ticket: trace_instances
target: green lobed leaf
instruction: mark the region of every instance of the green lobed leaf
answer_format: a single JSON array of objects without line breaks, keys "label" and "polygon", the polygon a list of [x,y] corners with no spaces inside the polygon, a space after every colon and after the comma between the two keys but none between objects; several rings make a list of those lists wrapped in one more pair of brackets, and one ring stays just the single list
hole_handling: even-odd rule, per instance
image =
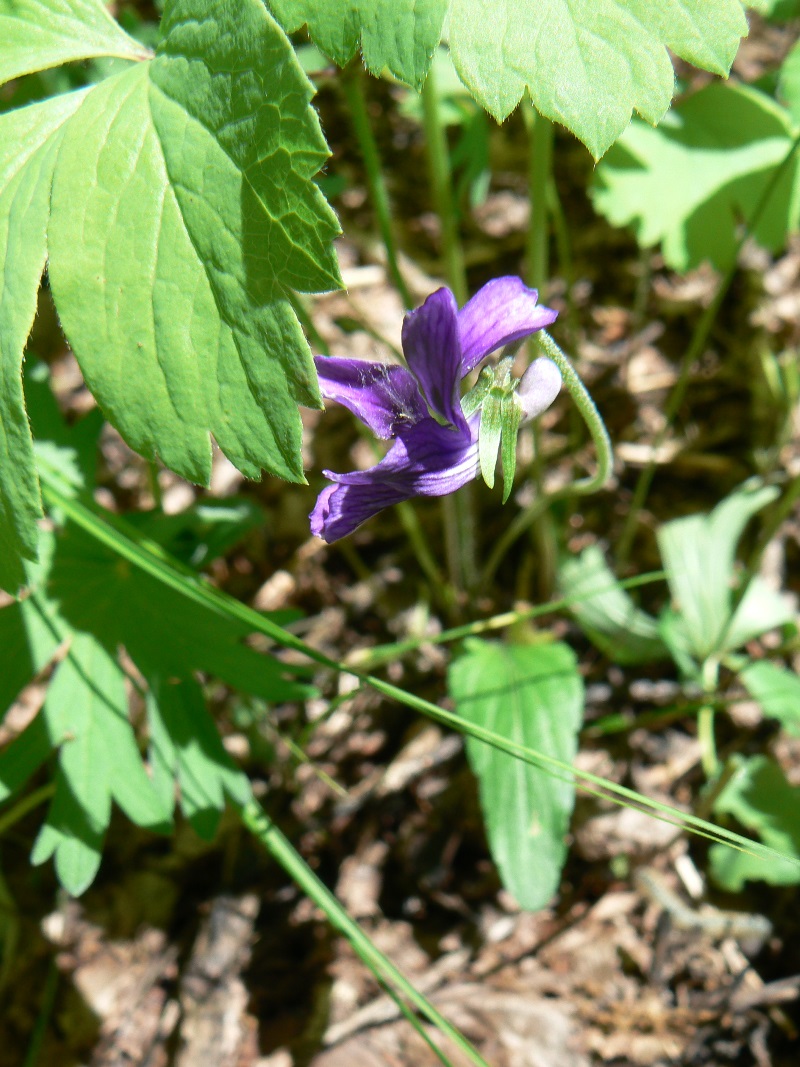
[{"label": "green lobed leaf", "polygon": [[[616,226],[632,225],[642,248],[660,245],[667,265],[682,272],[707,260],[724,270],[735,255],[742,221],[751,223],[758,209],[760,213],[751,228],[753,237],[770,251],[779,251],[800,220],[800,171],[796,154],[776,179],[776,173],[791,151],[796,133],[790,115],[766,94],[744,86],[710,84],[676,106],[656,130],[636,119],[597,169],[593,198],[596,209]],[[769,200],[761,203],[768,188]]]},{"label": "green lobed leaf", "polygon": [[777,488],[747,483],[721,502],[709,515],[694,515],[664,524],[658,531],[657,538],[669,584],[689,646],[697,659],[701,661],[711,654],[721,652],[730,646],[727,639],[731,621],[733,583],[736,546],[749,519],[779,494]]},{"label": "green lobed leaf", "polygon": [[228,795],[238,804],[246,804],[252,797],[248,779],[235,765],[225,750],[217,730],[206,708],[200,688],[194,680],[170,678],[150,674],[150,688],[147,705],[151,739],[150,753],[155,786],[165,803],[172,805],[176,782],[179,788],[181,808],[198,834],[205,839],[213,838]]},{"label": "green lobed leaf", "polygon": [[119,805],[128,817],[138,825],[162,830],[169,825],[172,805],[165,805],[144,769],[129,719],[125,676],[116,662],[90,634],[75,635],[68,653],[56,671],[41,712],[52,746],[59,748],[59,768],[54,799],[34,847],[32,862],[37,865],[55,855],[56,870],[63,885],[75,896],[84,891],[96,873],[105,832],[110,821],[112,800]]},{"label": "green lobed leaf", "polygon": [[270,0],[273,12],[289,32],[305,24],[315,42],[342,66],[352,58],[360,38],[365,64],[376,75],[386,69],[404,83],[418,88],[428,71],[447,10],[444,29],[458,74],[481,106],[502,122],[528,92],[541,113],[571,129],[598,159],[627,127],[633,109],[653,124],[663,118],[673,94],[674,72],[667,49],[700,67],[719,74],[727,74],[747,26],[740,0],[607,0],[539,0],[403,0]]},{"label": "green lobed leaf", "polygon": [[101,57],[114,57],[140,61],[149,54],[139,43],[127,35],[111,16],[102,0],[0,0],[0,85],[14,78],[73,61]]},{"label": "green lobed leaf", "polygon": [[574,600],[570,609],[589,638],[614,662],[622,664],[636,664],[666,658],[667,649],[660,635],[658,621],[637,607],[608,566],[601,550],[597,545],[590,545],[579,556],[564,560],[559,570],[559,582],[564,595]]},{"label": "green lobed leaf", "polygon": [[535,5],[526,0],[451,0],[449,19],[450,45],[457,71],[478,100],[499,122],[509,115],[527,90],[539,112],[554,121],[562,123],[581,139],[598,159],[626,129],[634,109],[651,123],[657,123],[667,111],[674,91],[674,72],[667,49],[698,66],[719,74],[727,74],[747,25],[739,0],[592,0],[546,0]]},{"label": "green lobed leaf", "polygon": [[317,46],[343,67],[352,58],[360,44],[365,65],[376,77],[387,71],[402,82],[419,89],[427,74],[434,51],[440,40],[448,0],[320,0],[267,0],[274,15],[288,32],[293,32],[305,25]]},{"label": "green lobed leaf", "polygon": [[218,614],[195,603],[119,558],[115,553],[71,524],[59,538],[49,591],[66,620],[76,629],[92,633],[111,651],[122,643],[141,670],[163,671],[169,676],[189,675],[196,670],[207,672],[233,687],[273,702],[306,698],[312,689],[294,680],[291,670],[272,657],[257,652],[243,643],[249,632],[246,626],[221,619]]},{"label": "green lobed leaf", "polygon": [[288,287],[310,292],[339,286],[339,276],[330,243],[339,227],[312,179],[329,154],[310,103],[312,89],[296,61],[289,42],[258,0],[229,0],[210,7],[201,0],[172,0],[165,10],[156,57],[94,87],[64,133],[54,180],[50,228],[50,279],[59,314],[87,382],[106,413],[133,448],[199,483],[208,483],[211,461],[210,432],[228,457],[249,477],[259,477],[261,469],[302,482],[300,403],[320,407],[313,362],[288,298]]},{"label": "green lobed leaf", "polygon": [[[766,756],[758,756],[748,759],[740,758],[738,769],[713,804],[715,813],[732,815],[744,826],[756,832],[763,843],[788,856],[800,857],[800,788],[791,786],[780,767]],[[773,885],[792,885],[800,882],[800,867],[796,864],[765,859],[716,844],[711,847],[709,856],[711,873],[715,881],[726,890],[739,893],[747,880],[761,880]]]},{"label": "green lobed leaf", "polygon": [[[583,686],[572,650],[564,644],[509,645],[473,639],[466,641],[465,653],[454,662],[449,673],[449,688],[460,717],[571,764],[575,754],[583,713]],[[492,854],[505,885],[523,908],[534,910],[544,906],[556,891],[567,850],[565,840],[574,801],[574,783],[556,779],[552,774],[523,763],[473,738],[467,738],[467,753],[480,787],[480,798]]]},{"label": "green lobed leaf", "polygon": [[82,92],[65,95],[0,116],[0,586],[15,595],[24,580],[23,559],[36,559],[41,506],[30,430],[25,410],[22,382],[23,351],[35,316],[39,283],[45,263],[47,249],[46,232],[53,170],[64,123],[73,115],[84,98]]},{"label": "green lobed leaf", "polygon": [[739,674],[740,679],[750,694],[760,705],[765,715],[779,721],[788,734],[800,738],[800,678],[796,673],[776,664],[766,661],[759,661],[748,664]]}]

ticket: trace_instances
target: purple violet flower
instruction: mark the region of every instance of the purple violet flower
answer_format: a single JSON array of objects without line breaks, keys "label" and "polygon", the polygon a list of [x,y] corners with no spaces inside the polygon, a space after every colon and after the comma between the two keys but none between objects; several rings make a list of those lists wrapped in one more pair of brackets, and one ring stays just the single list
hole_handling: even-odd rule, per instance
[{"label": "purple violet flower", "polygon": [[[396,440],[384,458],[369,470],[340,474],[325,469],[324,475],[334,483],[322,490],[310,517],[312,533],[331,543],[345,536],[382,509],[416,495],[435,496],[450,494],[477,476],[479,468],[478,443],[481,409],[466,417],[461,407],[460,382],[490,353],[553,323],[558,313],[537,303],[537,291],[528,289],[518,277],[508,276],[489,281],[459,310],[451,290],[442,287],[427,298],[422,306],[405,317],[402,330],[402,345],[408,367],[337,357],[315,357],[322,395],[346,406],[380,438]],[[550,360],[540,357],[527,369],[524,380],[523,413],[527,421],[551,405],[561,386],[560,372]]]}]

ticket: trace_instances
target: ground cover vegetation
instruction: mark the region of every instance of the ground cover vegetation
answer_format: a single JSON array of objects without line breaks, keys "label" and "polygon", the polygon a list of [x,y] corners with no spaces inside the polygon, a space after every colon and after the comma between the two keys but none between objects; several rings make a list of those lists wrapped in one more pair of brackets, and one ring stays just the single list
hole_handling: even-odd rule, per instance
[{"label": "ground cover vegetation", "polygon": [[0,0],[0,1035],[0,1065],[319,1067],[390,1064],[520,1067],[795,1064],[800,1024],[797,889],[800,879],[800,648],[798,640],[800,324],[800,6],[792,0],[598,0],[585,4],[265,0]]}]

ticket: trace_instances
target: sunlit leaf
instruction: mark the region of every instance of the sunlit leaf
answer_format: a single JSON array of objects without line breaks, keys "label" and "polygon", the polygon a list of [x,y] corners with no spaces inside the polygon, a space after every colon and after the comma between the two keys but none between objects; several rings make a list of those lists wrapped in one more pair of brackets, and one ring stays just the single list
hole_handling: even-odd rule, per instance
[{"label": "sunlit leaf", "polygon": [[148,54],[142,46],[126,34],[111,16],[102,0],[0,0],[0,84],[28,73],[39,71],[71,61],[100,57],[114,57],[133,60],[142,59]]},{"label": "sunlit leaf", "polygon": [[766,661],[760,661],[749,664],[738,676],[750,694],[760,705],[766,716],[778,720],[786,731],[793,736],[800,737],[800,678],[796,673],[776,664]]},{"label": "sunlit leaf", "polygon": [[407,84],[419,89],[427,73],[433,53],[440,39],[448,0],[349,0],[268,0],[270,8],[287,31],[291,33],[306,24],[313,41],[342,67],[354,56],[360,43],[365,65],[375,76],[387,71]]},{"label": "sunlit leaf", "polygon": [[[764,755],[742,760],[739,767],[715,802],[714,809],[717,814],[733,815],[741,825],[756,832],[763,843],[789,856],[800,857],[800,788],[791,786],[779,766]],[[800,866],[788,862],[770,861],[716,844],[710,850],[710,870],[716,882],[728,891],[739,892],[747,880],[760,880],[775,885],[790,885],[800,883]]]},{"label": "sunlit leaf", "polygon": [[657,129],[635,120],[597,169],[594,200],[597,210],[616,226],[632,225],[642,248],[660,245],[666,264],[682,272],[706,260],[724,270],[734,257],[743,222],[750,223],[755,240],[771,251],[780,250],[800,219],[800,182],[797,155],[776,174],[791,152],[796,133],[789,114],[765,94],[751,87],[710,84],[676,106]]},{"label": "sunlit leaf", "polygon": [[134,448],[195,481],[206,483],[211,470],[210,432],[230,459],[247,475],[258,478],[262,469],[302,482],[298,403],[319,406],[313,362],[288,298],[289,287],[309,292],[338,286],[338,275],[330,244],[339,227],[312,180],[328,153],[309,101],[312,89],[296,62],[290,44],[257,0],[219,4],[212,10],[200,0],[173,0],[166,8],[156,57],[94,87],[66,130],[53,183],[52,215],[49,228],[51,285],[62,322],[88,383],[104,410]]},{"label": "sunlit leaf", "polygon": [[719,504],[709,515],[695,515],[666,523],[657,531],[658,542],[671,591],[692,652],[699,661],[730,646],[727,638],[732,616],[735,554],[739,539],[749,519],[779,494],[777,488],[746,484]]},{"label": "sunlit leaf", "polygon": [[[459,716],[568,763],[574,759],[583,712],[583,687],[573,652],[563,644],[509,645],[473,639],[467,642],[465,654],[455,661],[449,673],[449,685]],[[574,802],[574,784],[519,761],[473,738],[466,738],[469,762],[479,781],[481,802],[491,851],[505,885],[524,909],[542,908],[557,889],[566,852],[565,839]]]},{"label": "sunlit leaf", "polygon": [[64,123],[72,116],[84,97],[80,92],[55,98],[0,116],[0,587],[15,594],[24,581],[23,558],[35,559],[41,510],[31,436],[25,409],[22,384],[23,352],[36,310],[37,294],[47,252],[46,235],[53,169]]},{"label": "sunlit leaf", "polygon": [[571,599],[570,609],[587,635],[613,662],[624,664],[642,663],[664,658],[669,654],[659,632],[658,621],[637,607],[619,583],[607,564],[599,547],[595,545],[586,548],[580,556],[566,559],[559,568],[559,581],[564,594]]}]

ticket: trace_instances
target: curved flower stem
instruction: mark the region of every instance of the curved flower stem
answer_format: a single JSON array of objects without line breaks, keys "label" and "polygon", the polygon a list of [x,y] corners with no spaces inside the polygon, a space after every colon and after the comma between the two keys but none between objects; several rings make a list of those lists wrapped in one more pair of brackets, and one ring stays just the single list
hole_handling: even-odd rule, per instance
[{"label": "curved flower stem", "polygon": [[764,188],[751,216],[743,228],[728,268],[722,276],[713,300],[700,319],[681,362],[678,378],[670,396],[665,412],[665,420],[653,443],[652,456],[646,467],[640,472],[618,546],[616,555],[618,566],[624,566],[627,562],[632,546],[640,516],[655,474],[656,464],[655,457],[664,441],[683,400],[693,364],[702,353],[721,306],[727,294],[737,270],[739,255],[747,238],[751,235],[761,218],[777,186],[800,146],[800,134],[798,134]]},{"label": "curved flower stem", "polygon": [[348,66],[343,73],[341,81],[350,112],[353,128],[361,150],[372,204],[375,211],[381,236],[385,249],[389,274],[406,308],[412,308],[413,302],[408,287],[400,271],[391,219],[391,211],[378,148],[369,119],[363,85],[364,77],[360,62],[356,61]]},{"label": "curved flower stem", "polygon": [[609,435],[602,418],[588,391],[563,351],[545,331],[540,331],[536,337],[545,354],[557,365],[562,375],[563,382],[573,399],[590,432],[597,454],[597,469],[594,475],[573,482],[552,494],[536,498],[530,506],[518,514],[506,529],[490,555],[481,577],[481,584],[484,588],[490,583],[497,569],[511,546],[553,501],[579,495],[586,495],[601,489],[608,481],[613,465],[613,451]]}]

